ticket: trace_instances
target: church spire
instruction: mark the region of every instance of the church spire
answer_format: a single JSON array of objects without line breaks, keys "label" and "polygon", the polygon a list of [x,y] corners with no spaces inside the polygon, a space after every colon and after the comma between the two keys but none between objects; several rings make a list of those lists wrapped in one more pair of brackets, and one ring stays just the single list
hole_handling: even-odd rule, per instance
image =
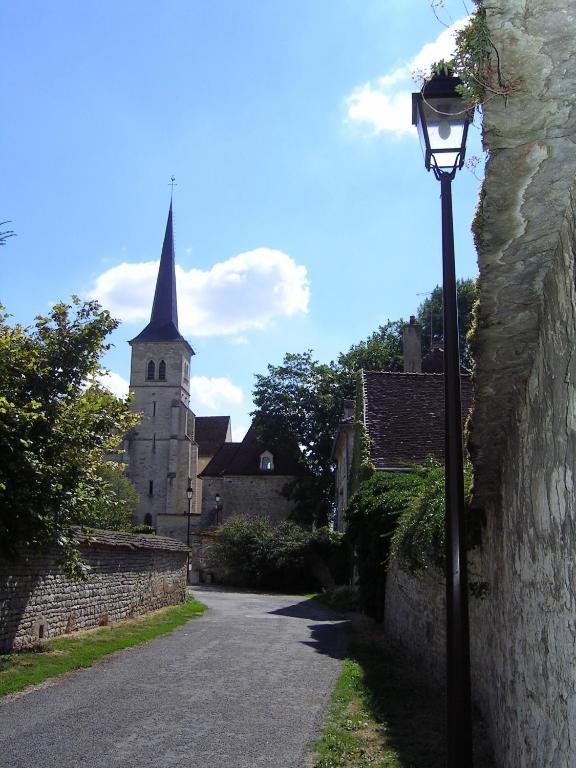
[{"label": "church spire", "polygon": [[164,238],[150,322],[133,341],[163,341],[184,340],[178,329],[177,299],[176,288],[174,243],[173,230],[172,203],[171,199]]}]

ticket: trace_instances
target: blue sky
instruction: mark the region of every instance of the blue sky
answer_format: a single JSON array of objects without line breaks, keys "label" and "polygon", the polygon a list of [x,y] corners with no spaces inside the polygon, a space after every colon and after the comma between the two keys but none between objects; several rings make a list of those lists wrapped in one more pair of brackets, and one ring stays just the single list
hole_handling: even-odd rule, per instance
[{"label": "blue sky", "polygon": [[[129,376],[129,340],[147,323],[169,201],[169,176],[175,175],[174,209],[180,326],[196,350],[191,408],[199,415],[231,413],[237,438],[248,426],[254,375],[291,352],[313,348],[319,360],[330,361],[389,319],[407,318],[441,278],[439,184],[425,171],[417,138],[410,126],[409,93],[416,88],[410,75],[446,46],[447,32],[425,0],[167,0],[162,4],[145,0],[84,2],[32,0],[5,6],[0,41],[4,62],[0,76],[4,118],[0,126],[3,180],[0,192],[0,215],[17,233],[0,252],[0,300],[16,321],[28,324],[55,301],[75,295],[96,297],[123,321],[106,361],[115,387]],[[469,230],[478,194],[479,180],[467,169],[459,174],[454,189],[458,276],[475,276],[477,263]],[[446,0],[440,14],[447,27],[465,17],[467,7],[459,0]],[[474,129],[468,154],[481,154],[479,132]]]}]

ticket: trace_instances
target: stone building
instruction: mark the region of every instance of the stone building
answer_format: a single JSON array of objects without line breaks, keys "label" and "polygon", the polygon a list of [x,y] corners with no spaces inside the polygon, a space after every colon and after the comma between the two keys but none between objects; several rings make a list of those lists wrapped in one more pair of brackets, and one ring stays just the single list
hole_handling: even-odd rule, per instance
[{"label": "stone building", "polygon": [[[332,456],[335,466],[336,492],[336,525],[339,531],[344,529],[343,515],[349,501],[353,453],[360,448],[355,445],[354,424],[356,418],[368,441],[369,459],[376,471],[406,471],[411,465],[421,463],[431,456],[444,461],[444,394],[443,351],[437,347],[422,359],[420,342],[421,330],[412,316],[409,323],[403,328],[404,372],[362,371],[356,402],[359,406],[357,418],[350,402],[345,403],[343,416],[335,438]],[[472,384],[469,375],[463,371],[461,378],[462,412],[465,421],[472,405]]]},{"label": "stone building", "polygon": [[296,443],[285,440],[272,446],[258,436],[255,426],[251,426],[241,443],[228,442],[224,444],[200,474],[203,487],[202,527],[208,527],[235,515],[265,516],[275,522],[285,520],[294,509],[294,502],[286,498],[284,493],[286,486],[307,473],[300,459],[300,451]]}]

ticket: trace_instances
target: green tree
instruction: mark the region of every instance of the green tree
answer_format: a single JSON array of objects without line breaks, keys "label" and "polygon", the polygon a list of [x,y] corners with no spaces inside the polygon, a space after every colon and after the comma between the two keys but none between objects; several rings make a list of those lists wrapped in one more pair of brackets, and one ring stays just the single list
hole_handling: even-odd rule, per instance
[{"label": "green tree", "polygon": [[312,350],[302,353],[286,353],[281,366],[268,365],[268,374],[257,374],[253,397],[256,408],[252,414],[256,426],[273,451],[274,441],[282,441],[286,434],[293,435],[302,451],[302,460],[309,473],[307,477],[298,480],[287,489],[287,494],[297,502],[296,517],[302,522],[325,525],[331,515],[333,495],[333,481],[330,458],[335,431],[341,414],[344,393],[341,374],[334,365],[321,364],[312,357]]},{"label": "green tree", "polygon": [[402,328],[404,324],[402,320],[389,321],[372,334],[365,340],[351,346],[348,352],[339,354],[338,364],[344,374],[353,374],[361,369],[369,371],[388,371],[395,372],[403,370]]},{"label": "green tree", "polygon": [[133,521],[139,498],[138,493],[134,485],[124,474],[124,465],[113,461],[105,461],[96,470],[100,482],[97,495],[93,498],[86,514],[85,524],[92,527],[110,530],[129,531],[133,529]]},{"label": "green tree", "polygon": [[[442,341],[443,335],[443,309],[442,290],[441,286],[436,286],[428,298],[421,303],[417,311],[417,319],[422,328],[422,351],[424,355],[430,351],[432,341]],[[472,312],[477,296],[477,290],[476,281],[470,278],[457,280],[457,298],[459,322],[459,334],[460,354],[463,365],[467,368],[471,367],[472,361],[470,349],[467,338],[472,322]]]},{"label": "green tree", "polygon": [[0,552],[13,557],[23,548],[38,548],[57,541],[61,544],[63,560],[73,566],[75,551],[70,541],[71,527],[89,522],[94,499],[106,492],[100,472],[104,455],[116,448],[120,437],[138,420],[138,416],[130,412],[127,401],[119,399],[93,382],[100,371],[100,358],[108,348],[106,338],[119,324],[95,302],[82,303],[75,297],[70,305],[58,303],[47,316],[39,316],[32,327],[10,326],[6,312],[0,311]]}]

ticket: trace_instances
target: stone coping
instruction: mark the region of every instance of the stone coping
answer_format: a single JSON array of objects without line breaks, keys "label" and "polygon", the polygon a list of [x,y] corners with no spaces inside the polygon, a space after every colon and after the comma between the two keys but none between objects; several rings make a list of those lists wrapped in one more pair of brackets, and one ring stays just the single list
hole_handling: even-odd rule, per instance
[{"label": "stone coping", "polygon": [[184,543],[168,537],[158,536],[151,534],[134,534],[130,533],[86,528],[87,529],[74,529],[74,539],[77,544],[88,546],[100,546],[119,547],[131,549],[147,549],[188,552],[190,548]]}]

